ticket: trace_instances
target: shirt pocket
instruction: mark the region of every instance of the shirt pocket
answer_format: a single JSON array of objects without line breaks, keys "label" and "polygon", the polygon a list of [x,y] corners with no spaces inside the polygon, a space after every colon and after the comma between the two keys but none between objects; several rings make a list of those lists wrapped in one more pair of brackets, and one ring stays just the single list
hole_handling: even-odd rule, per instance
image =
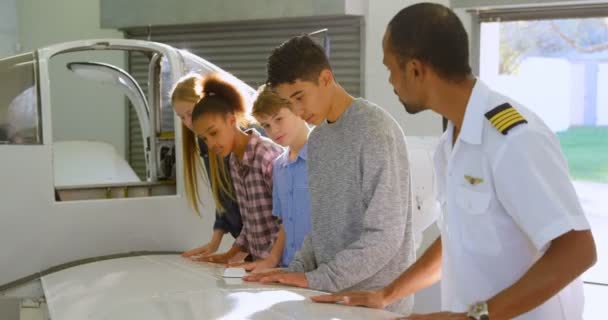
[{"label": "shirt pocket", "polygon": [[294,200],[297,207],[297,211],[300,212],[310,207],[310,193],[308,177],[305,171],[301,171],[293,177]]},{"label": "shirt pocket", "polygon": [[297,184],[294,188],[294,198],[295,208],[294,212],[298,215],[298,220],[305,225],[301,227],[307,230],[310,229],[311,203],[309,190],[307,186],[301,184]]},{"label": "shirt pocket", "polygon": [[469,253],[486,255],[491,256],[497,256],[501,250],[501,246],[496,228],[496,222],[491,207],[492,193],[489,191],[475,191],[463,186],[458,186],[456,196],[456,203],[461,214],[459,216],[462,220],[460,223],[461,237],[464,249]]},{"label": "shirt pocket", "polygon": [[490,192],[478,191],[471,190],[465,187],[460,186],[457,194],[456,201],[460,209],[471,215],[481,215],[487,213],[490,204],[491,196]]}]

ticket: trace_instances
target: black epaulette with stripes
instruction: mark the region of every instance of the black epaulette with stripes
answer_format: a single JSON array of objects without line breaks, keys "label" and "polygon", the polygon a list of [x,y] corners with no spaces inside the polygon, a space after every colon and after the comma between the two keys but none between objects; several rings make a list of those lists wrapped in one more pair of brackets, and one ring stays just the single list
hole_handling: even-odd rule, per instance
[{"label": "black epaulette with stripes", "polygon": [[489,120],[496,129],[504,135],[505,135],[513,128],[517,126],[528,122],[515,108],[513,108],[509,103],[505,103],[500,105],[485,113],[485,117]]}]

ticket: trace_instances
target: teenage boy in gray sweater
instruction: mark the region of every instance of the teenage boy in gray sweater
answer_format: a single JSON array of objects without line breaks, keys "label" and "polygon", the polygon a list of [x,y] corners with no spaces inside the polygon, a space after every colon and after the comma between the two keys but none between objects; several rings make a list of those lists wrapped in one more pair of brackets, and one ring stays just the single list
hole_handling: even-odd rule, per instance
[{"label": "teenage boy in gray sweater", "polygon": [[[289,268],[245,277],[249,281],[273,282],[331,292],[347,290],[373,290],[384,287],[415,261],[412,222],[410,176],[406,144],[403,132],[396,122],[386,111],[364,99],[351,97],[336,80],[323,49],[306,35],[290,39],[274,50],[268,61],[268,84],[282,97],[290,101],[296,113],[310,124],[316,126],[308,140],[308,168],[312,215],[312,229]],[[406,297],[388,306],[388,310],[409,315],[413,305],[413,297]]]}]

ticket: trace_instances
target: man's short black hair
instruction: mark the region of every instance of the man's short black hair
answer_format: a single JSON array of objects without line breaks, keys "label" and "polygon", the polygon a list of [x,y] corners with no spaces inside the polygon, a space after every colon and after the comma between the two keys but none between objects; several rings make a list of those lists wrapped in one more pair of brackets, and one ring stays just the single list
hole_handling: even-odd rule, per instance
[{"label": "man's short black hair", "polygon": [[267,62],[267,84],[273,88],[281,84],[289,84],[294,83],[297,79],[317,82],[319,74],[325,69],[331,69],[328,59],[322,47],[306,34],[289,39],[274,49]]},{"label": "man's short black hair", "polygon": [[389,37],[388,41],[389,49],[399,57],[401,63],[411,59],[417,59],[429,65],[442,77],[449,80],[460,80],[471,74],[471,68],[469,64],[469,46],[467,33],[462,23],[453,11],[443,5],[431,3],[419,3],[403,9],[393,17],[388,26]]}]

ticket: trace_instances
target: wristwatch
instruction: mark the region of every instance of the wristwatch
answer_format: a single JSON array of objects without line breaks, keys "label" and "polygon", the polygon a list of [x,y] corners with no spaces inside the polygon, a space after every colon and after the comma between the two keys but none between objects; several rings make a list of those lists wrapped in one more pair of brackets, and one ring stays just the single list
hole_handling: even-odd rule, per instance
[{"label": "wristwatch", "polygon": [[467,314],[468,318],[472,320],[490,320],[488,309],[488,306],[486,302],[480,302],[473,304],[470,308]]}]

